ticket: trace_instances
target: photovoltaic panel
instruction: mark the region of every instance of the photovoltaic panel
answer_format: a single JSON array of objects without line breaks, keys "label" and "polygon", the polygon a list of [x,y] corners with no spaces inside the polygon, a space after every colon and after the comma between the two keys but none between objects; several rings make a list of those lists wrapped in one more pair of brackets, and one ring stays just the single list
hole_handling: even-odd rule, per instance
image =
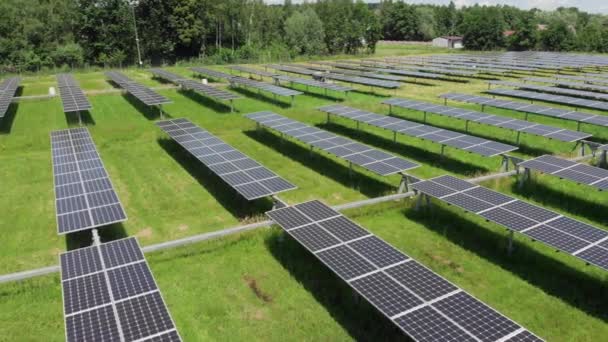
[{"label": "photovoltaic panel", "polygon": [[[128,238],[79,249],[60,254],[60,261],[66,333],[66,341],[181,341],[181,340],[147,263],[135,238]],[[79,271],[74,270],[88,270],[89,274]],[[96,260],[93,268],[91,264],[91,260]],[[112,251],[111,258],[108,257],[108,251]]]},{"label": "photovoltaic panel", "polygon": [[156,122],[156,124],[174,140],[245,198],[251,200],[269,196],[296,188],[295,186],[221,140],[184,118]]},{"label": "photovoltaic panel", "polygon": [[269,72],[249,67],[241,66],[235,65],[237,66],[230,66],[229,68],[232,70],[238,71],[242,73],[246,73],[252,75],[256,75],[264,77],[269,77],[271,78],[277,74],[275,73]]},{"label": "photovoltaic panel", "polygon": [[348,92],[352,90],[352,88],[344,86],[337,84],[329,83],[318,81],[311,79],[307,79],[282,75],[274,76],[275,82],[287,82],[287,83],[304,85],[308,87],[314,87],[329,90],[343,92]]},{"label": "photovoltaic panel", "polygon": [[234,76],[231,75],[226,73],[225,73],[206,68],[197,67],[193,67],[189,69],[196,73],[216,79],[220,80],[222,79],[227,80]]},{"label": "photovoltaic panel", "polygon": [[304,68],[291,66],[272,64],[269,65],[267,65],[269,68],[280,71],[298,74],[311,76],[318,72]]},{"label": "photovoltaic panel", "polygon": [[334,73],[324,73],[323,77],[327,79],[331,79],[349,83],[353,83],[358,84],[384,88],[395,89],[400,87],[401,83],[393,81],[383,80],[373,78],[357,76],[353,76]]},{"label": "photovoltaic panel", "polygon": [[59,74],[57,77],[60,95],[65,113],[83,111],[92,109],[92,106],[75,79],[69,74]]},{"label": "photovoltaic panel", "polygon": [[166,104],[167,103],[171,103],[172,101],[165,97],[157,93],[150,88],[146,87],[139,83],[130,79],[123,74],[115,71],[110,71],[105,73],[107,77],[126,91],[138,99],[143,103],[149,106]]},{"label": "photovoltaic panel", "polygon": [[54,182],[57,221],[59,234],[65,234],[121,222],[127,219],[125,212],[115,192],[89,132],[86,128],[74,128],[51,132],[51,140]]},{"label": "photovoltaic panel", "polygon": [[232,86],[242,86],[256,89],[269,92],[276,95],[283,96],[288,96],[292,97],[303,94],[301,92],[290,89],[277,86],[268,83],[252,80],[247,78],[239,77],[233,77],[229,79]]},{"label": "photovoltaic panel", "polygon": [[393,98],[382,102],[384,104],[412,110],[422,111],[426,113],[431,113],[463,120],[473,122],[479,123],[510,130],[540,136],[565,142],[574,142],[591,137],[591,134],[554,127],[517,119],[494,115],[468,110],[430,103],[421,101],[406,99]]},{"label": "photovoltaic panel", "polygon": [[517,149],[517,147],[463,134],[405,120],[378,114],[340,105],[330,105],[318,108],[322,112],[353,120],[357,122],[362,122],[376,127],[383,128],[396,133],[419,138],[435,142],[447,146],[489,157],[503,154]]},{"label": "photovoltaic panel", "polygon": [[406,80],[406,78],[402,76],[385,74],[386,73],[381,73],[366,71],[365,69],[352,66],[353,65],[346,65],[335,63],[329,63],[326,65],[332,65],[336,67],[335,69],[327,70],[333,73],[371,78],[384,80],[402,82]]},{"label": "photovoltaic panel", "polygon": [[531,91],[500,88],[488,90],[485,93],[496,95],[520,98],[555,103],[577,107],[581,107],[599,110],[608,111],[608,103],[603,101],[591,100],[568,96],[547,94]]},{"label": "photovoltaic panel", "polygon": [[484,106],[489,106],[498,108],[507,109],[528,113],[557,118],[595,125],[608,127],[608,116],[588,113],[573,110],[556,108],[545,106],[499,99],[495,99],[487,97],[474,95],[455,93],[445,93],[438,97],[445,99],[478,104]]},{"label": "photovoltaic panel", "polygon": [[[448,175],[414,183],[411,187],[417,191],[463,209],[512,230],[520,233],[554,248],[575,256],[587,262],[608,270],[608,264],[605,260],[608,256],[608,246],[604,244],[608,241],[608,231],[589,225],[546,209]],[[461,201],[448,201],[455,196],[461,196]],[[485,206],[470,205],[475,202],[484,202]],[[435,191],[438,187],[442,191]]]},{"label": "photovoltaic panel", "polygon": [[577,163],[553,156],[549,155],[544,155],[539,157],[519,163],[519,166],[573,181],[578,183],[595,187],[600,190],[608,190],[608,170],[588,165]]},{"label": "photovoltaic panel", "polygon": [[521,89],[530,90],[540,92],[554,94],[564,95],[577,97],[588,98],[596,100],[608,101],[608,94],[587,91],[557,87],[534,85],[527,83],[523,83],[504,81],[488,81],[489,84],[514,87]]},{"label": "photovoltaic panel", "polygon": [[[323,263],[405,333],[415,340],[452,341],[499,341],[518,336],[523,341],[542,341],[542,340],[440,276],[399,251],[395,248],[322,203],[316,200],[267,212],[268,216],[299,242]],[[325,222],[337,219],[345,226],[356,226],[365,233],[358,237],[349,235],[341,237],[326,229],[319,229]],[[304,240],[299,232],[313,226],[318,228],[307,231],[307,239]],[[328,247],[317,248],[321,244]]]},{"label": "photovoltaic panel", "polygon": [[418,167],[419,165],[404,159],[365,145],[320,129],[312,126],[307,125],[271,112],[258,112],[248,114],[245,116],[258,124],[294,138],[304,143],[330,153],[336,157],[344,159],[352,164],[360,166],[370,171],[383,176],[394,174]]},{"label": "photovoltaic panel", "polygon": [[5,115],[12,102],[16,92],[18,90],[21,79],[18,77],[12,77],[14,78],[9,78],[0,83],[0,119],[2,119]]},{"label": "photovoltaic panel", "polygon": [[214,98],[218,100],[228,100],[228,101],[241,98],[241,97],[233,93],[190,79],[181,76],[161,69],[150,69],[151,72],[157,77],[164,79],[182,87],[184,89],[194,91],[202,95]]},{"label": "photovoltaic panel", "polygon": [[608,92],[608,85],[600,85],[587,83],[583,82],[579,82],[560,80],[555,78],[541,77],[529,77],[524,79],[525,81],[538,82],[543,83],[547,83],[570,88],[577,88],[601,92]]}]

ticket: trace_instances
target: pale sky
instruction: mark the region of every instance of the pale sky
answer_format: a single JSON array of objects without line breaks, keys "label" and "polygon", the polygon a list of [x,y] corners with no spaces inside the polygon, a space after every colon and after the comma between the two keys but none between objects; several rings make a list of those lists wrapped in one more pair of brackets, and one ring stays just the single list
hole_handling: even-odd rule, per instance
[{"label": "pale sky", "polygon": [[[494,0],[454,0],[454,2],[458,7],[463,6],[469,6],[477,3],[481,5],[495,5],[499,4],[504,5],[509,5],[525,9],[538,8],[544,10],[552,10],[558,7],[577,7],[582,10],[587,12],[608,14],[608,0],[521,0],[504,0],[500,1]],[[450,0],[407,0],[406,3],[419,3],[444,4],[449,4]],[[285,2],[282,0],[265,0],[266,2],[275,4]],[[293,3],[298,3],[303,2],[300,0],[292,0]],[[377,0],[364,0],[367,2],[380,2]]]}]

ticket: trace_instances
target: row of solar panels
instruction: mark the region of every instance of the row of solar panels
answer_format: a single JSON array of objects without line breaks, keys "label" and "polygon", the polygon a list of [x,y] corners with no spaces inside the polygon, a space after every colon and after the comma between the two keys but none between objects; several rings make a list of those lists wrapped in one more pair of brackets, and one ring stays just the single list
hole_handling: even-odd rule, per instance
[{"label": "row of solar panels", "polygon": [[214,98],[218,100],[233,100],[241,98],[240,96],[224,90],[201,83],[161,69],[156,68],[150,70],[155,76],[164,79],[173,83],[179,85],[184,89],[192,90],[202,95],[207,96]]},{"label": "row of solar panels", "polygon": [[114,71],[110,71],[105,73],[107,77],[126,91],[138,99],[145,104],[149,106],[158,106],[164,104],[171,103],[171,100],[157,93],[151,89],[137,82],[132,80],[123,74],[119,72]]},{"label": "row of solar panels", "polygon": [[12,77],[14,78],[9,78],[0,83],[0,119],[4,118],[9,107],[12,102],[16,92],[18,90],[21,79],[18,77]]},{"label": "row of solar panels", "polygon": [[497,85],[513,87],[526,90],[531,90],[545,93],[562,95],[579,97],[584,98],[588,98],[596,100],[608,101],[608,94],[599,93],[587,91],[557,87],[534,85],[527,83],[523,83],[504,81],[489,81],[488,83],[492,85]]},{"label": "row of solar panels", "polygon": [[68,74],[57,74],[58,88],[60,93],[60,97],[62,101],[63,109],[65,113],[85,111],[92,109],[92,106],[77,82],[72,75]]}]

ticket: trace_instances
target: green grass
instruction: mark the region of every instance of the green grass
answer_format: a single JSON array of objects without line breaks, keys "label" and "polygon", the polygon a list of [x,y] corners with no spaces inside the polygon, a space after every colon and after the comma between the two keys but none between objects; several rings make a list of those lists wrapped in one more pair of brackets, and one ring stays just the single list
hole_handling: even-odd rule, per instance
[{"label": "green grass", "polygon": [[[254,337],[259,340],[373,340],[398,338],[394,329],[365,304],[358,304],[340,281],[291,240],[283,238],[278,230],[266,230],[149,255],[148,259],[182,335],[188,340],[242,340]],[[347,212],[356,220],[391,243],[547,340],[574,341],[596,341],[606,334],[607,277],[603,271],[537,243],[518,238],[514,255],[507,257],[505,230],[443,205],[435,205],[432,213],[414,211],[409,200]],[[85,120],[130,219],[125,223],[101,230],[103,240],[136,235],[144,246],[264,219],[263,212],[272,206],[268,200],[246,203],[153,125],[158,113],[119,93],[102,93],[89,96],[94,108]],[[445,159],[439,156],[439,145],[399,135],[395,144],[390,132],[364,126],[358,131],[351,120],[333,119],[330,125],[316,108],[337,101],[314,93],[297,97],[293,108],[260,93],[238,90],[244,97],[235,101],[237,112],[203,97],[167,89],[158,91],[175,102],[164,107],[169,117],[186,117],[297,185],[298,189],[279,196],[291,204],[317,198],[334,205],[396,192],[400,177],[380,177],[356,168],[352,177],[345,162],[321,152],[310,153],[308,147],[266,131],[257,132],[253,123],[242,115],[254,111],[269,110],[388,151],[422,164],[411,174],[425,178],[446,174],[467,177],[498,172],[500,159],[482,157],[447,148]],[[27,100],[11,107],[8,117],[0,125],[0,177],[2,184],[0,226],[0,274],[56,264],[59,252],[90,243],[90,234],[60,237],[56,232],[49,132],[75,125],[75,118],[63,115],[60,100]],[[0,340],[14,341],[61,340],[63,336],[61,289],[57,275],[0,286]],[[520,189],[513,178],[490,182],[485,185],[608,229],[606,194],[553,177],[534,175],[533,180]],[[428,81],[429,86],[408,84],[396,92],[380,90],[370,95],[365,87],[349,95],[344,104],[385,114],[389,109],[379,102],[394,95],[441,103],[436,96],[449,91],[480,93],[487,87],[483,79],[465,83]],[[573,156],[573,145],[531,136],[522,136],[522,148],[515,154],[525,158],[545,153]],[[53,76],[33,76],[24,78],[22,95],[44,95],[56,83]],[[100,71],[75,75],[87,92],[112,90]],[[487,126],[471,125],[470,133],[514,144],[515,133]],[[427,47],[379,46],[378,56],[435,53]],[[463,122],[430,114],[428,124],[464,131]],[[143,70],[126,70],[129,76],[152,87],[164,86]],[[574,122],[530,115],[532,121],[576,130]],[[395,115],[412,120],[423,120],[420,112],[395,109]],[[583,126],[600,141],[608,140],[606,129]],[[489,113],[522,118],[522,113],[488,108]],[[449,105],[473,109],[479,107],[450,101]],[[186,68],[169,68],[177,73],[192,76]],[[255,292],[269,295],[260,299]]]}]

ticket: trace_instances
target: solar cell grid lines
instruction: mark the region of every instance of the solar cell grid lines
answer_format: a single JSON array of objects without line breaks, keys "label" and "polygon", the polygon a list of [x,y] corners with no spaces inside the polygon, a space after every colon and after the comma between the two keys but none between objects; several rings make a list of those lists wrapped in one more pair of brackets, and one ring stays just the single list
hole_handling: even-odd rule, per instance
[{"label": "solar cell grid lines", "polygon": [[85,111],[93,108],[82,90],[72,75],[66,74],[59,74],[57,77],[60,95],[65,113]]},{"label": "solar cell grid lines", "polygon": [[252,75],[256,75],[264,77],[272,77],[276,75],[276,73],[269,72],[249,67],[240,66],[236,65],[238,66],[230,66],[229,68],[232,70],[238,71],[242,73],[247,73]]},{"label": "solar cell grid lines", "polygon": [[608,170],[588,165],[577,163],[553,156],[549,155],[545,155],[520,163],[519,166],[528,169],[535,170],[561,178],[570,180],[582,184],[592,186],[600,190],[608,190]]},{"label": "solar cell grid lines", "polygon": [[501,88],[496,88],[485,91],[489,94],[512,97],[539,101],[556,103],[566,105],[577,107],[582,107],[599,110],[608,111],[608,103],[603,101],[592,100],[569,96],[546,94],[532,91]]},{"label": "solar cell grid lines", "polygon": [[[520,336],[523,341],[543,341],[512,321],[390,245],[355,223],[319,201],[312,201],[267,212],[269,217],[316,257],[405,333],[415,340],[447,340],[496,341]],[[355,235],[337,235],[336,231],[345,231],[350,229],[355,226],[360,233]],[[324,223],[338,219],[342,227],[328,226]]]},{"label": "solar cell grid lines", "polygon": [[362,122],[372,126],[386,129],[392,132],[436,142],[445,146],[450,146],[468,152],[474,153],[488,157],[504,154],[518,149],[517,147],[463,134],[405,120],[378,114],[340,105],[330,105],[318,108],[322,112],[353,120],[357,122]]},{"label": "solar cell grid lines", "polygon": [[352,76],[340,74],[332,73],[324,73],[323,77],[344,82],[371,86],[384,88],[395,89],[400,87],[402,83],[392,81],[376,79],[367,77],[356,76]]},{"label": "solar cell grid lines", "polygon": [[127,217],[115,191],[87,128],[73,128],[51,132],[51,140],[53,167],[56,210],[58,230],[58,234],[64,234],[125,221]]},{"label": "solar cell grid lines", "polygon": [[374,173],[384,176],[395,174],[418,167],[419,165],[410,161],[403,159],[382,151],[320,129],[312,126],[307,125],[271,112],[258,112],[245,115],[246,117],[265,127],[270,128],[288,136],[292,137],[306,144],[327,152],[352,164],[360,166]]},{"label": "solar cell grid lines", "polygon": [[[438,199],[484,218],[556,249],[575,256],[590,264],[608,270],[608,248],[605,244],[608,239],[608,232],[590,225],[540,207],[454,177],[445,175],[424,181],[414,183],[412,187],[415,191]],[[560,161],[560,165],[565,165],[566,164]]]},{"label": "solar cell grid lines", "polygon": [[487,97],[474,95],[455,93],[447,93],[439,96],[439,98],[477,104],[484,106],[489,106],[498,108],[507,109],[528,113],[552,117],[600,126],[608,127],[608,116],[601,115],[566,109],[554,108],[546,106],[500,99],[495,99]]},{"label": "solar cell grid lines", "polygon": [[430,103],[421,101],[406,99],[393,98],[382,102],[384,104],[412,110],[422,111],[426,113],[431,113],[463,120],[492,126],[535,135],[566,142],[575,142],[590,137],[591,134],[554,127],[516,119],[479,112]]},{"label": "solar cell grid lines", "polygon": [[149,106],[159,106],[167,103],[171,103],[172,101],[165,97],[157,93],[151,89],[142,85],[137,82],[132,80],[121,73],[114,71],[110,71],[105,73],[107,77],[117,84],[126,91],[138,99],[145,104]]},{"label": "solar cell grid lines", "polygon": [[228,184],[247,200],[252,200],[273,195],[285,191],[295,189],[295,186],[224,142],[205,130],[195,125],[187,119],[182,118],[157,122],[156,124],[174,140]]},{"label": "solar cell grid lines", "polygon": [[63,295],[66,337],[66,341],[136,341],[140,340],[151,341],[182,341],[177,331],[147,263],[135,238],[127,238],[98,245],[69,251],[60,255],[61,282]]},{"label": "solar cell grid lines", "polygon": [[9,78],[0,83],[0,119],[4,118],[9,107],[12,102],[16,92],[18,90],[21,79],[18,77],[12,77],[14,78]]}]

